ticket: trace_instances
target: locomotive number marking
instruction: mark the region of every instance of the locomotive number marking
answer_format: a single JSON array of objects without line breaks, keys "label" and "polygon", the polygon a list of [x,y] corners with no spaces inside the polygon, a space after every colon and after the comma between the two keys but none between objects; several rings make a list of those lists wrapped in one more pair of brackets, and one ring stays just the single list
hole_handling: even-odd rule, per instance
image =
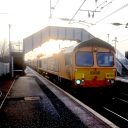
[{"label": "locomotive number marking", "polygon": [[100,71],[90,71],[90,75],[99,75],[100,73]]},{"label": "locomotive number marking", "polygon": [[106,73],[106,78],[114,78],[114,74],[110,73]]}]

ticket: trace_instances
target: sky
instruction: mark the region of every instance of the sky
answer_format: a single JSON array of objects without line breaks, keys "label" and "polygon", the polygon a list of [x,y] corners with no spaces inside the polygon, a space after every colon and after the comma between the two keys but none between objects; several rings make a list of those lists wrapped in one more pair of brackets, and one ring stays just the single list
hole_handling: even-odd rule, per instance
[{"label": "sky", "polygon": [[[76,27],[80,27],[85,29],[95,36],[104,40],[107,41],[114,46],[115,44],[114,40],[116,36],[117,38],[117,43],[116,47],[124,54],[125,51],[128,51],[128,28],[124,28],[128,22],[128,18],[127,14],[128,10],[128,2],[127,0],[0,0],[0,40],[8,40],[9,34],[9,23],[11,26],[10,30],[11,40],[14,41],[21,41],[28,36],[36,32],[49,25],[65,26]],[[116,26],[111,24],[114,23],[119,23],[123,25]]]}]

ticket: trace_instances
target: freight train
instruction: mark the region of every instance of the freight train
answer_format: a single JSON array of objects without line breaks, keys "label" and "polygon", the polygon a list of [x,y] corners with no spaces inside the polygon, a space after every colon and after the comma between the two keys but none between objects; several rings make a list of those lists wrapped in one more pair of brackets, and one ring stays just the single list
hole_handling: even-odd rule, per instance
[{"label": "freight train", "polygon": [[115,82],[116,75],[115,58],[115,51],[113,47],[111,45],[104,41],[97,38],[94,38],[87,41],[80,43],[78,43],[72,46],[64,48],[58,53],[54,54],[50,56],[42,56],[35,60],[32,61],[34,62],[29,62],[30,66],[35,68],[36,69],[42,74],[47,77],[63,83],[69,82],[72,87],[75,88],[108,88],[113,86]]}]

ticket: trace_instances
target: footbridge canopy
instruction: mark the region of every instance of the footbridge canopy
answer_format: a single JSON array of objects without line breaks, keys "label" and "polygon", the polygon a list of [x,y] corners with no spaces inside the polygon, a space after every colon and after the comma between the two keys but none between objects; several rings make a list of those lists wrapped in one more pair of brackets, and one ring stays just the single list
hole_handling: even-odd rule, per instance
[{"label": "footbridge canopy", "polygon": [[25,53],[26,53],[33,50],[35,48],[39,46],[45,42],[51,39],[60,40],[73,40],[81,42],[88,40],[93,38],[93,35],[92,35],[84,29],[82,28],[65,27],[50,26],[47,27],[33,34],[28,37],[24,38],[23,43],[24,54]]}]

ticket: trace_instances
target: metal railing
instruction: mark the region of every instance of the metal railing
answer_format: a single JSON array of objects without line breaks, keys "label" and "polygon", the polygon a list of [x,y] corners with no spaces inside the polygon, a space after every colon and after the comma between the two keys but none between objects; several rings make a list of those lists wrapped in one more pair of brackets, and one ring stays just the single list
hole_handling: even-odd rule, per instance
[{"label": "metal railing", "polygon": [[120,52],[118,52],[120,51],[116,49],[116,57],[117,61],[116,59],[117,63],[116,61],[117,66],[116,64],[117,68],[117,72],[119,70],[120,72],[121,68],[120,70],[121,67],[120,64],[122,64],[128,71],[128,59]]},{"label": "metal railing", "polygon": [[116,58],[116,67],[117,71],[121,76],[122,74],[122,65]]},{"label": "metal railing", "polygon": [[9,73],[9,63],[0,62],[0,76],[5,75],[8,73]]},{"label": "metal railing", "polygon": [[2,91],[0,91],[0,98],[2,95]]}]

